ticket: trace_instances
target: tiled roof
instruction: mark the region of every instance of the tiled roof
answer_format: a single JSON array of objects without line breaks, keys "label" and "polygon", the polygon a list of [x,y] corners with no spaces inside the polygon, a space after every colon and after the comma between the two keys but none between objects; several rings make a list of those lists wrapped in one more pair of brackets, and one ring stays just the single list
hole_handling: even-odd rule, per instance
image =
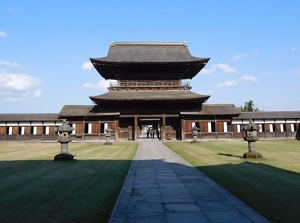
[{"label": "tiled roof", "polygon": [[234,118],[236,119],[275,119],[300,119],[300,111],[263,111],[259,112],[242,112],[239,117]]},{"label": "tiled roof", "polygon": [[[119,112],[108,113],[110,112],[103,113],[99,113],[98,106],[96,105],[65,105],[58,114],[56,113],[36,113],[16,114],[18,113],[10,114],[0,114],[0,122],[9,121],[13,122],[22,121],[62,121],[61,117],[91,116],[110,115],[119,115]],[[200,112],[181,112],[181,114],[190,115],[227,115],[238,116],[233,118],[234,120],[249,119],[257,120],[260,119],[300,119],[300,111],[278,111],[256,112],[244,112],[240,113],[233,104],[203,104],[202,111]]]},{"label": "tiled roof", "polygon": [[94,106],[92,105],[64,105],[59,114],[59,116],[67,117],[68,116],[86,116]]},{"label": "tiled roof", "polygon": [[202,108],[202,113],[205,114],[229,114],[233,115],[240,114],[240,111],[232,104],[204,104]]},{"label": "tiled roof", "polygon": [[95,58],[90,58],[92,63],[101,76],[107,79],[130,80],[164,80],[191,79],[200,72],[210,59],[208,58],[201,58],[192,56],[187,46],[184,42],[114,42],[110,47],[107,57]]},{"label": "tiled roof", "polygon": [[86,116],[99,116],[114,115],[118,115],[121,113],[115,112],[99,112],[98,106],[96,105],[65,105],[61,110],[59,114],[60,117],[74,117],[79,116],[83,117]]},{"label": "tiled roof", "polygon": [[14,113],[10,114],[0,114],[0,121],[60,121],[60,120],[57,113],[27,113],[23,114]]},{"label": "tiled roof", "polygon": [[184,90],[180,91],[181,90],[173,91],[175,90],[171,90],[169,91],[116,91],[108,92],[104,94],[96,96],[90,96],[91,100],[96,101],[133,101],[137,100],[142,101],[166,101],[170,100],[174,101],[187,100],[198,100],[200,99],[204,101],[211,97],[207,95],[203,95],[192,92],[188,90]]},{"label": "tiled roof", "polygon": [[181,112],[181,114],[192,115],[239,115],[240,113],[240,111],[232,104],[203,104],[202,109],[202,111],[198,112]]},{"label": "tiled roof", "polygon": [[115,42],[111,44],[107,57],[98,58],[93,58],[92,60],[100,61],[105,62],[130,62],[141,63],[139,62],[147,63],[160,62],[164,63],[169,62],[191,62],[202,61],[206,63],[210,58],[203,58],[195,57],[191,56],[190,52],[187,45],[183,42]]}]

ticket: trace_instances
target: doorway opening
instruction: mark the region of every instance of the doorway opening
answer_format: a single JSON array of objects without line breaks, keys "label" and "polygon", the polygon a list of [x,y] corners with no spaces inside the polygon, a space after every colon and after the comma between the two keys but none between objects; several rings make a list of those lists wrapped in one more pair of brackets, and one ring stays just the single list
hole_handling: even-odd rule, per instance
[{"label": "doorway opening", "polygon": [[138,125],[140,130],[139,133],[139,139],[160,139],[161,137],[160,132],[161,134],[161,118],[139,118],[139,120]]}]

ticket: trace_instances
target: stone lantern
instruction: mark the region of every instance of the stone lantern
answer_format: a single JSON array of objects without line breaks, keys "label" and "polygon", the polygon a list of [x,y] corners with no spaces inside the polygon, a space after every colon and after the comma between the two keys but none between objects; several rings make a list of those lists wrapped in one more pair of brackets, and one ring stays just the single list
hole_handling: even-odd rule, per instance
[{"label": "stone lantern", "polygon": [[57,142],[61,143],[61,153],[56,155],[54,158],[55,161],[60,160],[73,160],[74,156],[73,155],[68,153],[68,143],[72,141],[72,140],[70,137],[71,132],[74,130],[74,127],[69,126],[68,122],[64,119],[61,126],[55,127],[54,131],[59,134],[59,138],[58,138]]},{"label": "stone lantern", "polygon": [[196,125],[194,125],[191,130],[192,130],[193,141],[192,139],[191,143],[198,143],[197,138],[199,133],[198,132],[199,128],[196,127]]},{"label": "stone lantern", "polygon": [[255,125],[251,119],[250,118],[249,122],[250,123],[242,128],[243,132],[243,137],[245,141],[248,141],[248,152],[244,153],[243,158],[263,158],[262,154],[256,152],[255,145],[255,141],[259,140],[258,136],[258,132],[259,128]]},{"label": "stone lantern", "polygon": [[111,134],[113,130],[108,127],[105,129],[105,133],[106,141],[104,144],[105,145],[110,145],[113,143],[111,142],[110,141]]}]

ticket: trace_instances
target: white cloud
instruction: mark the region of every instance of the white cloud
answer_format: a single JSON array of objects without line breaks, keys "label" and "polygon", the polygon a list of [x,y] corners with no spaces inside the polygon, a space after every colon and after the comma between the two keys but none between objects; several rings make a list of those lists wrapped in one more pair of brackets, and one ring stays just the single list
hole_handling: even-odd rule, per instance
[{"label": "white cloud", "polygon": [[215,73],[217,71],[221,71],[229,73],[238,73],[238,70],[226,64],[221,63],[219,64],[215,64],[210,67],[212,68],[206,68],[202,69],[201,73],[204,74],[210,75],[211,74]]},{"label": "white cloud", "polygon": [[14,92],[0,92],[0,102],[16,102],[21,100],[18,100],[19,96],[18,96],[14,94],[12,93]]},{"label": "white cloud", "polygon": [[96,88],[100,90],[107,90],[107,89],[109,86],[109,81],[107,80],[102,80],[98,82]]},{"label": "white cloud", "polygon": [[100,80],[97,84],[89,83],[87,83],[83,84],[83,88],[93,89],[102,90],[107,90],[107,89],[109,86],[109,80]]},{"label": "white cloud", "polygon": [[10,61],[0,60],[0,65],[6,66],[9,67],[20,67],[21,65],[19,63]]},{"label": "white cloud", "polygon": [[259,51],[254,51],[253,54],[255,55],[259,55],[260,54]]},{"label": "white cloud", "polygon": [[240,53],[235,56],[233,58],[234,61],[239,61],[243,58],[247,56],[247,54]]},{"label": "white cloud", "polygon": [[16,91],[23,90],[28,90],[35,86],[41,84],[41,80],[27,74],[2,73],[0,73],[0,89],[3,88],[1,89],[18,90]]},{"label": "white cloud", "polygon": [[238,81],[234,80],[228,80],[230,81],[226,81],[221,83],[218,83],[214,86],[221,87],[229,87],[238,85]]},{"label": "white cloud", "polygon": [[41,97],[42,93],[41,90],[36,90],[33,94],[34,97]]},{"label": "white cloud", "polygon": [[41,91],[39,90],[35,90],[34,88],[42,83],[43,82],[39,79],[27,74],[4,73],[0,72],[0,101],[3,102],[19,102],[23,103],[27,101],[31,98],[36,98],[41,96]]},{"label": "white cloud", "polygon": [[9,97],[1,98],[0,96],[0,102],[19,102],[21,101],[16,98],[14,97]]},{"label": "white cloud", "polygon": [[35,92],[33,93],[29,90],[27,91],[0,91],[0,102],[14,102],[23,103],[27,102],[30,98],[35,97],[38,97],[36,96],[35,96]]},{"label": "white cloud", "polygon": [[209,75],[214,73],[215,71],[215,69],[211,68],[210,69],[204,68],[203,68],[200,73],[205,75]]},{"label": "white cloud", "polygon": [[299,49],[295,47],[292,47],[291,49],[290,47],[290,51],[297,51]]},{"label": "white cloud", "polygon": [[273,76],[275,74],[272,72],[264,72],[263,75],[268,76]]},{"label": "white cloud", "polygon": [[243,77],[242,75],[239,79],[235,80],[231,80],[215,84],[216,87],[230,87],[238,85],[242,82],[248,81],[252,81],[253,82],[257,81],[257,78],[253,76],[245,75]]},{"label": "white cloud", "polygon": [[92,63],[90,62],[85,62],[84,64],[83,62],[82,69],[83,70],[92,70],[94,67]]},{"label": "white cloud", "polygon": [[83,88],[87,88],[90,89],[95,88],[95,85],[92,83],[84,83],[83,86]]},{"label": "white cloud", "polygon": [[4,38],[8,36],[8,33],[4,32],[5,31],[0,31],[0,38]]},{"label": "white cloud", "polygon": [[[41,97],[42,91],[35,88],[43,82],[41,80],[29,74],[23,73],[19,73],[8,71],[4,71],[0,69],[0,102],[13,102],[22,103],[27,102],[31,99]],[[4,68],[10,70],[17,67],[21,67],[21,64],[17,63],[18,62],[3,60],[3,58],[0,62],[0,68]]]},{"label": "white cloud", "polygon": [[245,75],[241,77],[240,80],[243,81],[257,81],[257,78],[253,76],[252,76]]},{"label": "white cloud", "polygon": [[292,72],[299,74],[300,74],[300,68],[294,68],[296,69],[292,69]]},{"label": "white cloud", "polygon": [[228,66],[230,65],[224,64],[220,63],[222,64],[217,64],[216,67],[216,69],[226,72],[231,73],[236,73],[238,72],[235,68]]}]

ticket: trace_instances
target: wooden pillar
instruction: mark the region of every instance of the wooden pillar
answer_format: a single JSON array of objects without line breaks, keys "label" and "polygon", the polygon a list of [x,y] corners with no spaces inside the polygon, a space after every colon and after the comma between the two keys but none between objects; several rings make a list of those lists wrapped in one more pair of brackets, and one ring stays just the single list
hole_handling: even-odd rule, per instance
[{"label": "wooden pillar", "polygon": [[166,121],[166,117],[165,114],[163,114],[162,119],[162,126],[161,130],[162,130],[161,136],[161,140],[165,140],[166,137],[165,132]]},{"label": "wooden pillar", "polygon": [[119,138],[120,133],[119,129],[120,131],[119,124],[119,119],[116,118],[115,122],[116,128],[115,135],[116,133],[116,142]]},{"label": "wooden pillar", "polygon": [[138,127],[138,117],[135,113],[134,120],[134,130],[135,128],[134,133],[134,140],[138,140],[139,137],[138,132],[139,134]]},{"label": "wooden pillar", "polygon": [[183,115],[181,118],[181,136],[182,140],[185,140],[185,120]]},{"label": "wooden pillar", "polygon": [[102,124],[101,126],[102,122],[103,121],[99,120],[99,137],[102,132],[102,127],[101,129]]}]

